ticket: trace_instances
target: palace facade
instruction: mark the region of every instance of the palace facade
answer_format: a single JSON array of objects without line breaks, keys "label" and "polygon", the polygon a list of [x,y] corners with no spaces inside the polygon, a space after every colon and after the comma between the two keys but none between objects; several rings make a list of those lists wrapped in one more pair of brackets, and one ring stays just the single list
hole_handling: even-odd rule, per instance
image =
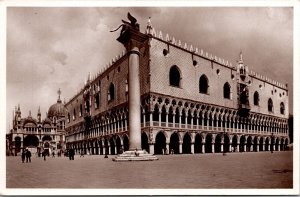
[{"label": "palace facade", "polygon": [[57,152],[66,150],[65,137],[65,119],[66,109],[60,98],[60,90],[58,90],[59,96],[57,103],[50,106],[47,114],[45,119],[42,119],[40,108],[38,109],[37,118],[32,117],[30,110],[28,117],[22,117],[21,109],[19,104],[14,110],[13,127],[9,133],[6,138],[8,154],[16,155],[21,152],[21,150],[26,148],[30,149],[33,154],[40,153],[44,150],[49,153],[53,151]]},{"label": "palace facade", "polygon": [[[288,121],[289,112],[288,106],[288,86],[275,81],[251,71],[240,53],[237,64],[233,65],[229,62],[186,44],[167,35],[163,36],[161,32],[156,32],[149,21],[145,33],[148,38],[141,48],[139,56],[139,67],[141,110],[141,136],[142,148],[152,154],[211,153],[225,152],[274,151],[284,151],[289,142]],[[118,154],[129,149],[128,114],[128,76],[129,52],[125,52],[113,59],[105,69],[93,76],[89,75],[84,87],[65,104],[67,110],[65,131],[67,148],[74,148],[77,153],[81,152],[93,154]]]}]

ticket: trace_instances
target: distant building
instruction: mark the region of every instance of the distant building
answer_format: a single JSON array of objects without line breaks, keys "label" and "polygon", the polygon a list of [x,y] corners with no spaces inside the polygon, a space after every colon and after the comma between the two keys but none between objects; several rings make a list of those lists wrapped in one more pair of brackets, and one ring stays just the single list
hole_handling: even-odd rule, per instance
[{"label": "distant building", "polygon": [[13,155],[17,155],[21,150],[25,148],[29,148],[32,153],[38,153],[44,150],[48,151],[49,153],[53,151],[57,152],[65,149],[65,133],[64,135],[66,109],[60,98],[60,89],[59,92],[59,97],[56,103],[51,106],[48,111],[46,118],[42,120],[40,109],[38,109],[37,118],[33,118],[30,111],[28,116],[23,118],[21,115],[21,111],[20,106],[16,107],[14,113],[13,124],[13,128],[7,136],[7,143],[9,143],[10,151]]},{"label": "distant building", "polygon": [[[142,148],[153,154],[174,153],[211,153],[235,151],[240,152],[257,151],[284,151],[289,143],[288,120],[289,116],[288,101],[289,94],[287,85],[277,82],[250,70],[246,65],[241,52],[236,65],[210,54],[168,36],[163,36],[161,32],[156,32],[149,21],[145,34],[149,36],[139,55],[140,59],[141,118]],[[66,135],[67,147],[71,147],[78,151],[94,154],[117,154],[128,149],[129,140],[128,133],[128,73],[129,55],[125,51],[122,55],[116,56],[105,69],[93,77],[89,76],[84,87],[67,102],[65,106],[68,112],[66,116]]]}]

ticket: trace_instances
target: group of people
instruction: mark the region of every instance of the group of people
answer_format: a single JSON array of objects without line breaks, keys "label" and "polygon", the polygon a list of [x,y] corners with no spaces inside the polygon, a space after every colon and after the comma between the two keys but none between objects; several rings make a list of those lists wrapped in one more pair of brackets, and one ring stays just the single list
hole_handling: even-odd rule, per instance
[{"label": "group of people", "polygon": [[30,150],[26,149],[22,151],[21,157],[22,159],[22,163],[24,163],[25,162],[25,158],[26,158],[26,163],[31,162],[31,154]]}]

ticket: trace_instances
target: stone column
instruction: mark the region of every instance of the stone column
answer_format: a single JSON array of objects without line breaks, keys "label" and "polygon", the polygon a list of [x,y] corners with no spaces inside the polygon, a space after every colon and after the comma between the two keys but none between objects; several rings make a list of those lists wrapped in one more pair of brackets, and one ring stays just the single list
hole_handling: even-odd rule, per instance
[{"label": "stone column", "polygon": [[237,144],[236,151],[239,152],[240,152],[239,148],[240,144],[238,142]]},{"label": "stone column", "polygon": [[223,152],[224,148],[224,143],[221,143],[221,152]]},{"label": "stone column", "polygon": [[202,152],[204,155],[205,151],[205,143],[206,142],[202,143]]},{"label": "stone column", "polygon": [[216,143],[212,143],[212,153],[214,153],[215,152],[214,148],[214,144]]},{"label": "stone column", "polygon": [[247,149],[246,144],[245,142],[243,149],[244,152],[247,152]]},{"label": "stone column", "polygon": [[165,154],[168,155],[170,153],[169,144],[170,143],[166,143],[166,149]]},{"label": "stone column", "polygon": [[109,144],[108,149],[108,154],[111,155],[111,148]]},{"label": "stone column", "polygon": [[194,143],[191,143],[191,154],[194,154]]},{"label": "stone column", "polygon": [[146,120],[145,113],[143,113],[143,127],[146,127]]},{"label": "stone column", "polygon": [[149,120],[151,128],[153,125],[153,114],[151,110],[149,114]]},{"label": "stone column", "polygon": [[149,145],[149,150],[150,154],[154,154],[154,145],[155,144],[151,143]]},{"label": "stone column", "polygon": [[257,145],[257,152],[259,152],[259,142]]},{"label": "stone column", "polygon": [[168,118],[169,113],[168,115],[169,112],[167,110],[166,115],[166,127],[169,127],[168,123],[169,125]]},{"label": "stone column", "polygon": [[233,151],[232,150],[232,143],[230,141],[229,146],[229,152]]},{"label": "stone column", "polygon": [[179,154],[182,154],[182,143],[184,142],[180,141],[179,142]]}]

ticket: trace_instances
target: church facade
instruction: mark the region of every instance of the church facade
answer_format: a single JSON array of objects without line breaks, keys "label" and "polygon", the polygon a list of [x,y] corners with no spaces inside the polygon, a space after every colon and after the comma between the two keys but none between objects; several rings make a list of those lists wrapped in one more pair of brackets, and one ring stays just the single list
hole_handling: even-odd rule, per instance
[{"label": "church facade", "polygon": [[[13,127],[10,132],[7,136],[7,144],[9,144],[7,148],[8,152],[7,155],[15,155],[19,154],[22,150],[26,148],[30,150],[34,154],[40,153],[45,150],[49,154],[54,151],[55,153],[62,152],[66,149],[65,138],[65,119],[66,109],[59,96],[57,103],[53,104],[49,109],[45,119],[42,119],[40,108],[38,109],[37,118],[33,118],[30,111],[28,117],[22,117],[21,109],[19,104],[14,110]],[[58,91],[60,96],[60,89],[59,91]]]},{"label": "church facade", "polygon": [[[149,37],[141,48],[139,56],[140,97],[141,101],[141,135],[142,149],[153,154],[191,154],[204,153],[266,151],[284,151],[289,142],[288,121],[289,112],[288,106],[288,86],[251,71],[245,63],[242,52],[237,59],[238,63],[234,65],[225,60],[183,43],[160,32],[156,32],[149,21],[145,33]],[[77,153],[81,152],[93,154],[118,154],[129,149],[128,114],[128,72],[129,56],[128,52],[125,52],[113,59],[105,69],[93,76],[89,76],[84,87],[65,104],[67,110],[65,131],[67,148],[73,148]]]}]

